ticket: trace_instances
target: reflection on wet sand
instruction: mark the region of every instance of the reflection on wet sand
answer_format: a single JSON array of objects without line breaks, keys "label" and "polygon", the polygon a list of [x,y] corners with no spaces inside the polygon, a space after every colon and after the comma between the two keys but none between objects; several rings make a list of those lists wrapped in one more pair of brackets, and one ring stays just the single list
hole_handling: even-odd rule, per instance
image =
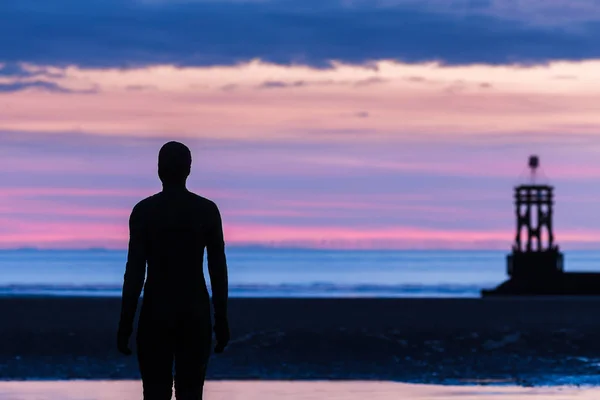
[{"label": "reflection on wet sand", "polygon": [[[266,382],[244,381],[215,381],[207,383],[205,399],[210,400],[273,400],[287,399],[318,400],[329,399],[362,400],[367,396],[372,400],[395,400],[401,398],[424,400],[469,399],[536,400],[540,399],[561,400],[588,400],[600,398],[600,389],[554,388],[529,388],[494,386],[467,387],[415,385],[386,382],[305,382],[272,381]],[[0,382],[0,400],[109,400],[140,399],[140,381],[61,381],[38,382],[29,381],[25,382]]]}]

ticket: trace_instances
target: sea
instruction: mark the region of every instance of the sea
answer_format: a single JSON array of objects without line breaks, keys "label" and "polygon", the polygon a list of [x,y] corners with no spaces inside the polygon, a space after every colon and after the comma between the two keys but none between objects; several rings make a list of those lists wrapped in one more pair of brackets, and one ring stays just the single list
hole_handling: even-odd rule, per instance
[{"label": "sea", "polygon": [[[506,252],[494,250],[332,250],[229,247],[227,251],[231,297],[380,297],[479,297],[481,289],[494,287],[506,279]],[[80,250],[53,250],[19,249],[15,250],[0,250],[0,296],[40,295],[73,296],[117,296],[121,294],[127,251],[98,249]],[[592,271],[600,269],[600,251],[580,250],[568,252],[565,257],[565,269],[571,271]],[[205,262],[204,268],[209,291],[210,285]]]}]

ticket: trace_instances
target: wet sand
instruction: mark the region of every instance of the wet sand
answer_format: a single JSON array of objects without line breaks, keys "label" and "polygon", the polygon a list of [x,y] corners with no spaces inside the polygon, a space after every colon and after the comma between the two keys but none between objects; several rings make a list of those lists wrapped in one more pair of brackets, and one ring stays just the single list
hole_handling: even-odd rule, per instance
[{"label": "wet sand", "polygon": [[[390,400],[403,399],[426,400],[455,400],[459,399],[472,400],[480,399],[509,400],[593,400],[600,398],[600,389],[554,388],[479,387],[453,387],[417,385],[383,382],[252,382],[220,381],[222,382],[207,382],[205,392],[205,400],[229,400],[233,399],[254,400],[328,400],[363,400],[367,397],[371,400]],[[73,381],[69,382],[0,382],[0,398],[5,399],[34,400],[119,400],[141,398],[140,382],[134,381],[91,382]]]},{"label": "wet sand", "polygon": [[[474,380],[501,379],[520,385],[580,383],[597,383],[600,357],[600,299],[230,299],[231,345],[224,354],[212,356],[207,378],[214,380],[380,380],[419,383],[464,384]],[[113,298],[0,298],[0,314],[2,321],[0,332],[0,380],[44,379],[139,379],[135,357],[122,357],[115,350],[115,333],[119,315],[120,300]]]}]

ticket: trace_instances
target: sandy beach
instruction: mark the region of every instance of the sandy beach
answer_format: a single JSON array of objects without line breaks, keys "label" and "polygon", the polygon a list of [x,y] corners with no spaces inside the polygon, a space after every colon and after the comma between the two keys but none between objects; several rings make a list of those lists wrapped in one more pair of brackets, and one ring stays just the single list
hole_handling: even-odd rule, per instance
[{"label": "sandy beach", "polygon": [[[213,355],[208,374],[210,380],[380,380],[421,383],[470,384],[492,379],[523,386],[546,384],[595,383],[598,379],[597,361],[600,357],[600,335],[599,300],[570,298],[560,299],[235,299],[230,302],[231,345],[223,355]],[[114,347],[114,337],[121,302],[115,298],[7,298],[0,299],[0,312],[3,328],[0,332],[0,376],[2,380],[45,379],[139,379],[135,358],[119,356]]]}]

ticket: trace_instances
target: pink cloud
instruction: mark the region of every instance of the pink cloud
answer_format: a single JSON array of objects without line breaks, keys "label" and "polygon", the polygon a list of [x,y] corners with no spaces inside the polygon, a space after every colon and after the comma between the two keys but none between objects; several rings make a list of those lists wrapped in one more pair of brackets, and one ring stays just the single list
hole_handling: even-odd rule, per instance
[{"label": "pink cloud", "polygon": [[[432,64],[411,65],[382,61],[377,63],[377,73],[370,68],[337,64],[332,70],[277,66],[257,62],[231,67],[199,68],[177,68],[166,66],[128,70],[100,70],[69,68],[55,80],[57,84],[74,89],[91,84],[101,88],[96,94],[26,92],[1,94],[0,98],[6,105],[0,129],[38,132],[76,131],[110,135],[129,135],[141,137],[178,135],[209,138],[224,137],[243,139],[294,137],[299,132],[322,131],[365,131],[391,140],[402,134],[435,134],[439,136],[445,133],[480,135],[516,132],[562,132],[560,127],[571,126],[571,132],[591,133],[587,126],[599,126],[598,85],[594,72],[598,68],[597,61],[553,63],[548,66],[522,67],[480,65],[455,67]],[[284,85],[277,90],[259,90],[255,88],[274,78]],[[156,89],[151,91],[132,91],[127,89],[132,85],[154,85]],[[332,82],[337,84],[307,84],[298,89],[292,82]],[[335,135],[322,135],[312,140],[335,140]],[[348,118],[358,112],[368,113],[369,118]],[[356,85],[374,79],[382,83],[375,85]],[[556,76],[576,76],[575,80],[556,80]],[[429,84],[408,80],[407,77],[418,77]],[[236,85],[236,91],[223,91],[222,87]]]},{"label": "pink cloud", "polygon": [[[189,188],[218,202],[232,243],[267,243],[343,247],[509,247],[513,233],[512,186],[528,181],[526,163],[529,153],[540,154],[545,175],[557,188],[557,238],[567,246],[594,244],[600,219],[593,199],[600,199],[600,162],[596,154],[600,139],[598,61],[554,64],[545,67],[525,68],[482,66],[459,67],[378,63],[378,70],[339,65],[328,71],[257,64],[224,68],[101,70],[67,69],[57,83],[69,87],[92,82],[102,89],[96,94],[16,93],[0,95],[6,111],[0,124],[0,169],[5,173],[0,189],[0,215],[5,221],[1,245],[88,246],[125,247],[127,215],[137,201],[161,189],[156,173],[156,153],[163,142],[174,138],[188,143],[195,154]],[[255,87],[274,77],[283,82],[338,82],[333,84],[259,90]],[[126,88],[133,84],[154,84],[152,91],[133,91]],[[236,85],[236,90],[222,91],[227,84]],[[356,84],[376,78],[378,84]],[[558,76],[573,76],[577,79],[554,79]],[[354,118],[358,112],[369,118]]]},{"label": "pink cloud", "polygon": [[[514,232],[503,230],[492,231],[488,230],[481,231],[454,229],[448,230],[425,229],[416,227],[398,227],[386,229],[353,229],[338,227],[310,227],[300,228],[296,227],[276,226],[231,225],[226,227],[226,231],[230,240],[234,243],[250,243],[254,244],[269,243],[276,245],[307,245],[312,247],[341,248],[486,248],[494,248],[510,250],[510,246]],[[558,238],[560,242],[569,245],[594,243],[600,240],[600,230],[596,231],[584,231],[562,232]]]}]

